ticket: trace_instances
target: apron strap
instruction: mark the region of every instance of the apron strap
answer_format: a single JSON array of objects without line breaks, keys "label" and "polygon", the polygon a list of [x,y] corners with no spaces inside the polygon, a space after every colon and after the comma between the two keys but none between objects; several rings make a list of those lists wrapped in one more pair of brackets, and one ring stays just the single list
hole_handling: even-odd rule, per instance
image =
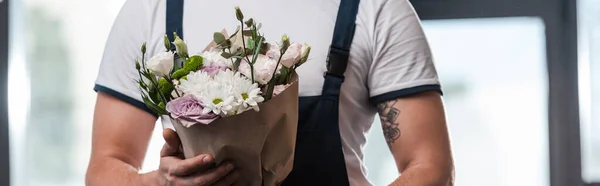
[{"label": "apron strap", "polygon": [[330,47],[328,56],[327,61],[327,74],[329,74],[340,77],[343,77],[344,73],[346,70],[347,65],[351,46],[354,35],[355,27],[356,16],[358,12],[358,7],[361,0],[340,0],[336,23],[335,25],[333,39]]},{"label": "apron strap", "polygon": [[[165,33],[170,41],[174,41],[174,37],[173,33],[175,32],[183,40],[183,20],[184,0],[166,0],[166,16]],[[174,53],[174,65],[180,68],[183,66],[183,59],[177,54],[175,45],[171,44],[169,50]],[[175,72],[176,68],[173,68],[173,72]]]},{"label": "apron strap", "polygon": [[[174,32],[176,32],[178,36],[182,39],[183,39],[183,25],[182,21],[183,21],[184,0],[167,0],[166,3],[166,33],[170,41],[174,41],[173,31]],[[171,46],[171,50],[175,52],[175,47],[172,43]]]}]

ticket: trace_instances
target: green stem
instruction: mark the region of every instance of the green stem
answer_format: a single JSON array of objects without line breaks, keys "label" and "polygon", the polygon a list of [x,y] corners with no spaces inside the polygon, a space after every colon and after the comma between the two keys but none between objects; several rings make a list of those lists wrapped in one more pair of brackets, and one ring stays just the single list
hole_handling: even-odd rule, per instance
[{"label": "green stem", "polygon": [[280,55],[275,69],[274,70],[270,81],[269,82],[267,90],[267,93],[265,101],[271,99],[273,92],[273,91],[275,84],[274,78],[276,73],[281,60],[285,52],[284,50]]},{"label": "green stem", "polygon": [[[172,79],[168,76],[163,77],[169,82],[172,83],[173,81],[173,79]],[[173,87],[173,91],[175,91],[175,92],[178,97],[181,97],[177,90],[176,89],[174,84]],[[175,98],[171,95],[169,95],[171,99],[173,99]]]},{"label": "green stem", "polygon": [[[253,66],[258,56],[258,54],[259,50],[255,50],[254,52],[255,52],[253,56],[253,59],[251,64],[249,64],[251,68],[252,82],[255,83],[254,78],[254,68]],[[262,37],[258,42],[258,43],[262,43],[263,39]]]},{"label": "green stem", "polygon": [[167,101],[165,97],[160,90],[158,86],[158,82],[155,82],[155,78],[151,78],[150,80],[154,86],[155,88],[155,89],[160,96],[164,104],[166,105]]},{"label": "green stem", "polygon": [[243,55],[245,55],[246,59],[249,62],[247,63],[251,63],[246,52],[245,38],[243,34],[244,29],[244,25],[243,21],[240,20],[241,25],[240,30],[241,31],[236,34],[241,34],[241,36],[243,47]]},{"label": "green stem", "polygon": [[[235,62],[231,57],[230,59],[232,63],[232,65],[234,72],[237,72],[237,68],[235,64]],[[231,49],[229,48],[227,48],[228,51],[231,55]]]}]

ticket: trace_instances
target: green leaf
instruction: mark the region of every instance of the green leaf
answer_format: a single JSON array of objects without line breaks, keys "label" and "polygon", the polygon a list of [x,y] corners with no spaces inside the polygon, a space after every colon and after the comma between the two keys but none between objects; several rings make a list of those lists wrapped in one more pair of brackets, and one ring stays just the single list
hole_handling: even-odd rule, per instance
[{"label": "green leaf", "polygon": [[236,70],[237,71],[242,59],[243,59],[240,55],[240,58],[236,58],[238,59],[234,62],[234,67],[233,65],[234,70]]},{"label": "green leaf", "polygon": [[227,52],[223,52],[222,51],[221,56],[227,59],[231,58],[232,56],[233,58],[233,54],[231,54]]},{"label": "green leaf", "polygon": [[256,29],[256,30],[260,30],[262,27],[262,23],[258,23],[258,25]]},{"label": "green leaf", "polygon": [[218,43],[218,47],[223,48],[221,49],[226,48],[232,47],[231,46],[231,41],[228,39],[227,38],[224,42],[220,43]]},{"label": "green leaf", "polygon": [[252,27],[254,24],[254,22],[253,18],[249,18],[251,19],[248,19],[245,23],[247,27]]},{"label": "green leaf", "polygon": [[214,42],[218,44],[223,43],[225,41],[225,37],[222,33],[218,32],[215,32],[213,36]]},{"label": "green leaf", "polygon": [[248,48],[253,50],[255,45],[254,40],[251,39],[253,38],[248,38],[247,43]]},{"label": "green leaf", "polygon": [[264,55],[269,51],[270,47],[271,46],[267,43],[262,43],[260,49],[259,53]]},{"label": "green leaf", "polygon": [[153,86],[149,89],[148,94],[149,98],[154,102],[158,102],[160,101],[159,96],[155,88]]},{"label": "green leaf", "polygon": [[166,115],[169,113],[165,111],[167,110],[162,109],[157,105],[155,104],[151,101],[146,96],[142,96],[144,102],[147,107],[153,112],[158,115]]}]

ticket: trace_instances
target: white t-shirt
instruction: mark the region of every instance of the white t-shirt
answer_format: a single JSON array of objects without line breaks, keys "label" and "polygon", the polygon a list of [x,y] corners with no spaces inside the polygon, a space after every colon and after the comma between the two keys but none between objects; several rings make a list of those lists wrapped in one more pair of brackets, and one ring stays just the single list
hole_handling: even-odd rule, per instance
[{"label": "white t-shirt", "polygon": [[[363,148],[366,142],[366,135],[373,124],[377,103],[427,90],[436,90],[441,92],[438,78],[430,50],[419,20],[408,0],[370,0],[361,1],[356,21],[356,28],[340,99],[340,129],[350,185],[371,185],[366,178],[366,172],[363,160]],[[239,23],[235,18],[234,6],[240,6],[246,18],[251,17],[263,24],[261,31],[269,40],[278,41],[283,34],[287,34],[293,42],[307,43],[312,46],[310,60],[298,69],[300,81],[300,96],[311,96],[320,95],[326,69],[326,58],[332,37],[340,0],[186,0],[184,4],[183,33],[190,53],[200,52],[212,39],[212,34],[226,28],[232,32]],[[139,90],[134,80],[139,77],[135,69],[135,59],[140,59],[140,47],[143,42],[147,42],[148,57],[164,50],[163,39],[165,32],[166,0],[127,0],[115,21],[107,42],[95,88],[96,91],[104,91],[141,108],[143,107]]]}]

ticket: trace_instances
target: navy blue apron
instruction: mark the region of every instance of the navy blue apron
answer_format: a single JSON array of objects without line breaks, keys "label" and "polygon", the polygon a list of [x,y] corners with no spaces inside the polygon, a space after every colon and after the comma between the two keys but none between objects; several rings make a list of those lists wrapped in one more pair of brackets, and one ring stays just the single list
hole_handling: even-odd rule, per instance
[{"label": "navy blue apron", "polygon": [[[318,186],[322,185],[333,186],[347,186],[349,183],[339,128],[339,109],[340,91],[348,61],[350,49],[354,35],[356,16],[360,0],[341,0],[338,12],[332,41],[327,60],[327,71],[324,76],[324,82],[321,96],[299,97],[299,118],[297,138],[293,168],[290,174],[281,185],[286,186]],[[167,33],[176,32],[183,39],[182,24],[183,0],[167,0]]]},{"label": "navy blue apron", "polygon": [[287,186],[318,186],[322,185],[333,186],[347,186],[349,183],[339,128],[339,109],[340,91],[348,61],[350,49],[354,35],[356,15],[358,11],[359,0],[341,0],[339,8],[332,41],[327,60],[327,71],[325,74],[323,87],[321,96],[309,97],[299,97],[299,118],[297,138],[293,168],[292,171],[282,185]]}]

